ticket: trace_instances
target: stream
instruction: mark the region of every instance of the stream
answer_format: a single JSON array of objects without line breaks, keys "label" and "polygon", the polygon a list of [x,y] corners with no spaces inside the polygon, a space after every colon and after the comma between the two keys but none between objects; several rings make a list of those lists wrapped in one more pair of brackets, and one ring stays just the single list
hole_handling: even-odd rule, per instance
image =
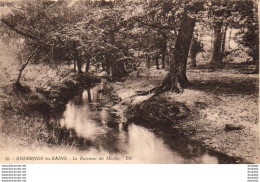
[{"label": "stream", "polygon": [[116,110],[112,109],[111,104],[107,104],[107,96],[103,93],[104,89],[104,85],[103,82],[95,86],[84,90],[67,103],[66,108],[60,118],[56,118],[62,129],[69,131],[70,135],[84,140],[81,144],[86,146],[83,151],[85,151],[88,155],[93,157],[101,155],[105,153],[110,156],[115,156],[121,159],[127,156],[131,156],[134,162],[145,163],[165,163],[178,164],[211,163],[215,164],[220,163],[231,162],[220,156],[208,151],[200,146],[189,142],[184,138],[177,136],[179,135],[169,136],[165,136],[144,127],[133,124],[125,125],[127,119],[123,116],[118,114]]}]

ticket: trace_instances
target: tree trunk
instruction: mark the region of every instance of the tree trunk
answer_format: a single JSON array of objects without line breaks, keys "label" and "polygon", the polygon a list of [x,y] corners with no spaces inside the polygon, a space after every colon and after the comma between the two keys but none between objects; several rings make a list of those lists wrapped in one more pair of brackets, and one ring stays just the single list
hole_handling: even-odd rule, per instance
[{"label": "tree trunk", "polygon": [[21,87],[20,81],[22,73],[22,71],[23,71],[25,67],[23,69],[23,66],[20,70],[19,68],[19,72],[18,77],[15,83],[15,86],[19,87],[20,85]]},{"label": "tree trunk", "polygon": [[119,80],[126,75],[127,72],[126,71],[124,66],[124,62],[122,61],[116,61],[116,63],[115,61],[111,67],[111,71],[109,71],[113,74],[111,76],[112,80]]},{"label": "tree trunk", "polygon": [[180,85],[184,86],[187,86],[189,83],[189,81],[186,75],[187,65],[188,53],[187,56],[186,60],[183,60],[183,63],[181,69],[181,78],[182,84]]},{"label": "tree trunk", "polygon": [[78,73],[83,73],[82,68],[82,62],[80,58],[77,60],[77,63]]},{"label": "tree trunk", "polygon": [[170,64],[169,55],[167,54],[165,61],[166,63],[166,67],[167,65],[166,69],[168,70],[170,66]]},{"label": "tree trunk", "polygon": [[214,44],[212,55],[212,59],[210,63],[210,64],[212,67],[213,68],[218,68],[222,66],[222,43],[221,45],[222,41],[222,33],[221,31],[223,23],[221,22],[219,22],[215,24],[214,29]]},{"label": "tree trunk", "polygon": [[183,87],[187,85],[188,84],[188,80],[186,74],[187,59],[188,59],[189,50],[196,21],[194,18],[189,18],[186,11],[184,11],[183,16],[181,21],[181,25],[179,31],[176,42],[175,43],[175,47],[173,53],[173,57],[170,61],[170,69],[161,86],[157,89],[159,92],[164,91],[168,91],[181,92],[183,91]]},{"label": "tree trunk", "polygon": [[254,53],[253,60],[256,66],[256,69],[254,73],[258,74],[259,72],[259,43],[257,43],[257,47]]},{"label": "tree trunk", "polygon": [[210,45],[210,49],[212,52],[213,48],[213,40],[214,34],[214,30],[210,29],[210,38],[211,36]]},{"label": "tree trunk", "polygon": [[227,24],[225,24],[225,26],[223,34],[222,47],[222,52],[223,54],[225,50],[226,38],[227,28]]},{"label": "tree trunk", "polygon": [[28,57],[26,63],[25,61],[25,65],[24,63],[19,70],[19,72],[18,77],[15,83],[15,86],[19,87],[20,86],[21,86],[20,82],[21,76],[23,71],[29,63],[29,62],[34,55],[35,55],[39,48],[38,46],[33,53]]},{"label": "tree trunk", "polygon": [[192,41],[190,47],[191,45],[190,50],[190,59],[191,57],[190,67],[197,67],[196,62],[196,54],[197,56],[195,49],[196,49],[195,45],[196,47],[195,43],[196,45],[194,38],[192,38]]},{"label": "tree trunk", "polygon": [[92,101],[90,88],[87,88],[88,100],[88,102],[91,102]]},{"label": "tree trunk", "polygon": [[86,64],[85,72],[86,74],[89,70],[90,64],[90,57],[87,57]]},{"label": "tree trunk", "polygon": [[229,36],[228,41],[228,48],[231,49],[231,44],[230,46],[232,32],[232,28],[230,28]]},{"label": "tree trunk", "polygon": [[160,68],[165,69],[165,52],[163,50],[162,57],[162,67]]},{"label": "tree trunk", "polygon": [[160,69],[159,66],[159,56],[157,54],[155,57],[155,61],[156,69]]},{"label": "tree trunk", "polygon": [[82,68],[82,59],[80,55],[79,54],[78,50],[74,50],[74,71],[76,71],[75,67],[77,66],[78,70],[78,73],[83,73]]},{"label": "tree trunk", "polygon": [[166,43],[167,44],[166,40],[165,39],[165,42],[163,46],[162,47],[162,52],[161,50],[162,58],[161,56],[162,62],[162,69],[165,69],[165,58],[167,47]]},{"label": "tree trunk", "polygon": [[151,62],[150,60],[150,56],[146,56],[146,68],[149,69],[150,69],[150,63],[151,65],[150,61]]},{"label": "tree trunk", "polygon": [[[253,60],[256,65],[256,68],[255,73],[258,74],[259,72],[259,28],[257,32],[258,34],[258,36],[256,36],[256,47],[254,51],[254,53]],[[259,22],[259,7],[258,9],[259,5],[256,0],[254,3],[254,6],[253,10],[256,21],[257,22]]]},{"label": "tree trunk", "polygon": [[196,56],[191,56],[191,58],[190,67],[195,68],[197,67],[196,62]]},{"label": "tree trunk", "polygon": [[76,72],[76,61],[74,57],[73,62],[74,68],[73,66],[73,71]]}]

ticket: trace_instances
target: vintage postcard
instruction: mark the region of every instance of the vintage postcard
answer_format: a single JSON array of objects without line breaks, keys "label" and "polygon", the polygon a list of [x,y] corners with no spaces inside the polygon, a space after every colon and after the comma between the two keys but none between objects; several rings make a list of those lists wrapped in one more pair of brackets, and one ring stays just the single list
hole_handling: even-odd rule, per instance
[{"label": "vintage postcard", "polygon": [[176,0],[14,0],[0,0],[0,164],[180,164],[258,164],[260,160],[259,135],[259,43],[258,4],[256,0],[241,1],[209,0],[191,0],[182,1]]}]

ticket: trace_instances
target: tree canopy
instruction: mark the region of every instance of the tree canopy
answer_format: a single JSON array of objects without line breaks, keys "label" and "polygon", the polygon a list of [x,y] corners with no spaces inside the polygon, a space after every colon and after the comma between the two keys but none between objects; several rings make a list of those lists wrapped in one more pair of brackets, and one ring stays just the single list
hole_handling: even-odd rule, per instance
[{"label": "tree canopy", "polygon": [[[171,81],[173,82],[166,90],[180,90],[176,88],[185,86],[188,81],[186,74],[186,69],[189,51],[192,57],[197,56],[198,51],[202,51],[203,46],[198,42],[199,38],[198,33],[194,39],[194,31],[200,22],[200,25],[214,29],[214,46],[212,54],[212,63],[222,64],[222,60],[224,56],[225,46],[226,32],[228,28],[234,28],[239,29],[240,39],[236,41],[241,45],[248,48],[248,53],[258,65],[259,58],[258,51],[259,46],[257,9],[256,2],[250,1],[226,1],[222,0],[206,1],[186,0],[188,1],[171,0],[129,1],[89,1],[85,0],[75,1],[48,1],[42,0],[32,1],[25,0],[14,3],[10,6],[11,12],[1,18],[2,25],[1,32],[12,34],[16,34],[18,38],[24,39],[23,48],[23,53],[29,57],[34,52],[32,60],[36,64],[42,62],[52,65],[63,64],[69,64],[73,61],[79,73],[83,72],[83,65],[88,72],[90,66],[98,70],[105,70],[111,79],[121,78],[143,61],[154,60],[159,70],[159,59],[162,63],[162,68],[165,68],[165,61],[168,60],[171,77],[176,77]],[[192,43],[192,39],[198,43]]]}]

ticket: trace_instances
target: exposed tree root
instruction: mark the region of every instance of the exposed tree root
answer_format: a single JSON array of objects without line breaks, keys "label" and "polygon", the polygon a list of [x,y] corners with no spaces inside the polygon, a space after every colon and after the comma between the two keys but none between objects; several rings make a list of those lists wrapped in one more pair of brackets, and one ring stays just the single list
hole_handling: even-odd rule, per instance
[{"label": "exposed tree root", "polygon": [[[140,92],[133,96],[143,96],[151,94],[153,94],[152,98],[153,97],[156,96],[164,92],[170,91],[171,92],[182,93],[183,91],[183,85],[185,84],[181,84],[181,80],[178,76],[172,77],[172,75],[168,74],[161,84],[148,91]],[[190,82],[186,82],[185,85],[186,85]]]}]

